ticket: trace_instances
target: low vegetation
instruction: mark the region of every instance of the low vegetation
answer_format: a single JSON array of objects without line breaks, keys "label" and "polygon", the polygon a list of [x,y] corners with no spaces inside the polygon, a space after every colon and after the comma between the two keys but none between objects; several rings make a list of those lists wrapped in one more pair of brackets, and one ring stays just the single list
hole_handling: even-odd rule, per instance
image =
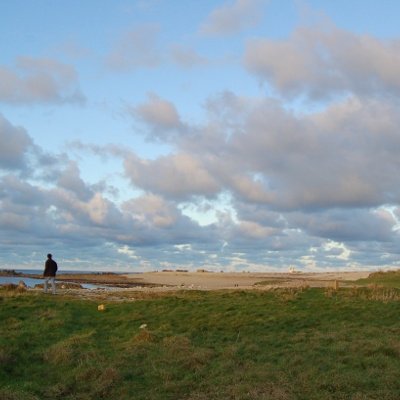
[{"label": "low vegetation", "polygon": [[98,311],[99,302],[9,289],[0,289],[0,399],[18,400],[49,399],[83,400],[87,399],[190,400],[231,399],[308,400],[363,399],[396,400],[400,398],[399,372],[400,368],[400,291],[393,288],[353,288],[338,289],[279,289],[264,291],[181,292],[153,296],[132,294],[136,301],[104,302],[104,311]]},{"label": "low vegetation", "polygon": [[362,279],[355,281],[356,284],[361,285],[365,285],[380,286],[385,287],[400,288],[400,270],[394,270],[392,271],[382,271],[371,273],[368,278]]}]

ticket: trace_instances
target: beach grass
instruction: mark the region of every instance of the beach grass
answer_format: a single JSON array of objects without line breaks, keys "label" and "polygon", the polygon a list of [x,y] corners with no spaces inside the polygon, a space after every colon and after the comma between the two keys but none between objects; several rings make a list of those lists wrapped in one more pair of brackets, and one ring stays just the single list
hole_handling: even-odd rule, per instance
[{"label": "beach grass", "polygon": [[371,399],[400,399],[400,318],[400,291],[393,288],[340,288],[339,289],[291,288],[266,291],[192,291],[138,296],[132,291],[133,302],[127,295],[124,302],[104,301],[104,311],[98,311],[98,302],[59,295],[54,296],[30,291],[22,292],[0,289],[0,399],[147,399],[155,400],[266,399],[278,400]]}]

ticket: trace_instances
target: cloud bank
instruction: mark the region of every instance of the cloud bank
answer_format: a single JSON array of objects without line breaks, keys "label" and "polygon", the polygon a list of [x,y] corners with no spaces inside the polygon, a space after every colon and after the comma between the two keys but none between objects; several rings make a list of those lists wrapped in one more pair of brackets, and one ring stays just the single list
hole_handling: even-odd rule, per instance
[{"label": "cloud bank", "polygon": [[[140,100],[133,86],[131,98],[120,101],[116,119],[129,122],[133,141],[114,139],[114,130],[109,133],[109,144],[88,142],[81,136],[60,152],[40,147],[28,127],[16,122],[19,114],[0,114],[0,263],[6,267],[40,265],[49,245],[67,267],[116,269],[133,268],[140,270],[176,267],[193,269],[236,270],[286,269],[291,265],[307,270],[395,267],[400,253],[399,221],[400,215],[400,135],[399,88],[399,41],[352,33],[331,24],[323,25],[297,27],[287,38],[255,37],[246,40],[239,68],[255,83],[262,82],[264,92],[251,95],[232,90],[218,90],[203,100],[199,119],[185,117],[186,104],[168,96],[168,76],[160,89],[148,88],[146,100]],[[20,56],[12,66],[0,65],[0,101],[8,107],[81,105],[86,100],[80,89],[78,72],[73,66],[50,58]],[[200,65],[205,74],[212,63],[190,44],[161,46],[161,27],[156,24],[142,24],[126,30],[102,56],[104,70],[114,78],[179,65],[183,75]],[[211,40],[203,37],[233,35],[255,26],[266,2],[254,0],[236,0],[214,9],[200,25],[200,40]],[[87,177],[82,165],[94,159],[100,167],[105,160],[113,160],[115,170],[95,182]],[[136,144],[140,138],[149,147],[168,149],[145,155]],[[197,68],[193,78],[200,78]]]}]

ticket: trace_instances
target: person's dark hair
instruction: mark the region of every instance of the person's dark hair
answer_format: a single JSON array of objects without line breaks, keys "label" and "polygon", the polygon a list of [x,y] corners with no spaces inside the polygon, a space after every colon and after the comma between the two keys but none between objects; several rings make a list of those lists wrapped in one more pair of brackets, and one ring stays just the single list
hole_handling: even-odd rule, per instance
[{"label": "person's dark hair", "polygon": [[50,254],[47,254],[47,258],[52,258],[52,254],[48,253]]}]

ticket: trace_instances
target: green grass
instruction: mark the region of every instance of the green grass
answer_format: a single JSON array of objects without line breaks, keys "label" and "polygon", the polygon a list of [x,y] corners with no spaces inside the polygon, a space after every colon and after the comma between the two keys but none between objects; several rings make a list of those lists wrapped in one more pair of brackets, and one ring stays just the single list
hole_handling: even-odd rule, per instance
[{"label": "green grass", "polygon": [[362,285],[377,285],[387,287],[396,288],[400,288],[400,270],[396,270],[392,271],[383,272],[383,271],[371,273],[368,277],[364,279],[360,279],[354,282],[354,283]]},{"label": "green grass", "polygon": [[[363,399],[396,400],[400,398],[400,302],[400,291],[393,289],[352,288],[335,291],[328,289],[283,289],[271,291],[201,292],[183,292],[128,302],[106,302],[106,311],[99,313],[96,302],[29,292],[23,293],[0,290],[0,399],[127,399],[166,400],[259,399],[284,400]],[[147,324],[147,328],[141,329],[141,324]]]}]

